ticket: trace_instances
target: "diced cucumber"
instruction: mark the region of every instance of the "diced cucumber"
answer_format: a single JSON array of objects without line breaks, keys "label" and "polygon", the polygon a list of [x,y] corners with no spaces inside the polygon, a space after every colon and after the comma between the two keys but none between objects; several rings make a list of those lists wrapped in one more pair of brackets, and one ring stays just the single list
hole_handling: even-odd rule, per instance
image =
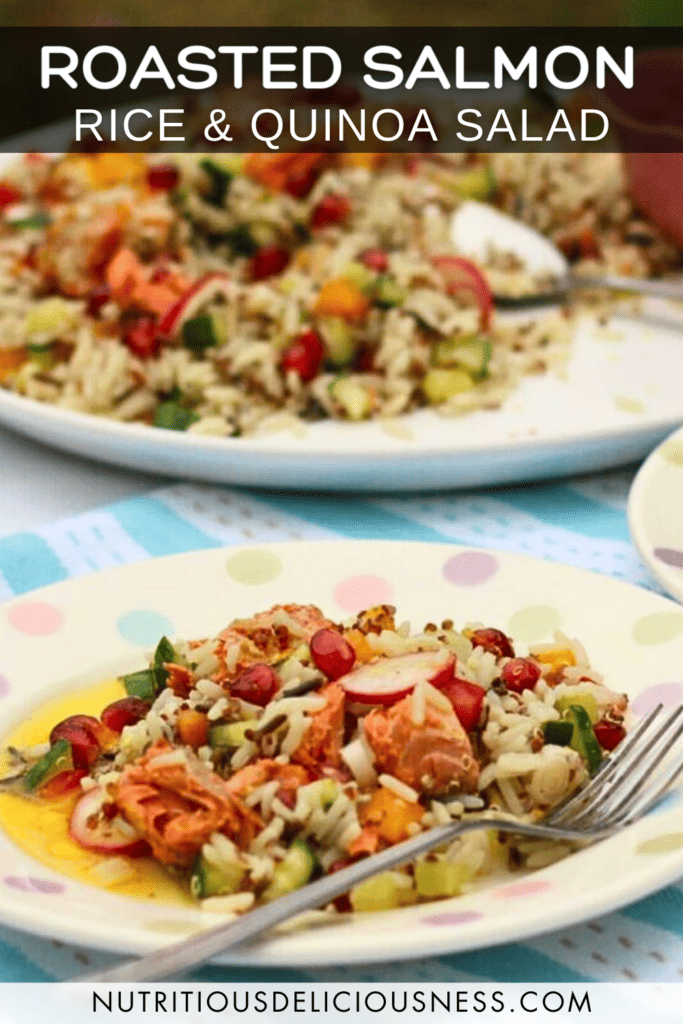
[{"label": "diced cucumber", "polygon": [[472,871],[467,865],[444,861],[420,861],[415,868],[415,882],[417,894],[422,897],[431,898],[454,896],[460,892],[463,886],[472,876]]},{"label": "diced cucumber", "polygon": [[210,314],[203,314],[185,322],[182,327],[182,337],[184,347],[195,352],[202,352],[209,348],[221,345],[225,339],[225,327],[218,322],[217,318]]},{"label": "diced cucumber", "polygon": [[580,692],[575,693],[558,698],[555,702],[555,709],[561,713],[566,712],[571,706],[579,706],[583,708],[587,714],[591,723],[597,722],[600,716],[597,702],[595,697],[591,693],[578,691]]},{"label": "diced cucumber", "polygon": [[331,381],[328,389],[330,394],[341,406],[351,420],[358,421],[366,417],[371,409],[370,395],[364,386],[348,377],[338,376]]},{"label": "diced cucumber", "polygon": [[356,261],[352,261],[344,267],[341,276],[356,285],[361,291],[365,292],[371,290],[375,284],[375,278],[369,270],[363,263]]},{"label": "diced cucumber", "polygon": [[435,366],[444,368],[459,366],[467,370],[477,379],[481,379],[486,375],[492,354],[492,347],[490,342],[487,338],[477,335],[467,337],[457,337],[437,342],[432,349],[432,361]]},{"label": "diced cucumber", "polygon": [[497,191],[497,184],[495,176],[490,166],[486,165],[479,165],[458,175],[452,179],[452,187],[458,194],[464,198],[481,201],[491,197]]},{"label": "diced cucumber", "polygon": [[318,328],[324,342],[327,358],[332,365],[338,368],[344,367],[353,361],[355,354],[356,348],[353,330],[346,320],[339,318],[329,318],[319,322]]},{"label": "diced cucumber", "polygon": [[234,173],[225,166],[211,159],[205,159],[200,162],[200,166],[207,175],[209,179],[209,189],[204,197],[208,203],[215,206],[222,207],[231,183],[234,177]]},{"label": "diced cucumber", "polygon": [[285,857],[275,868],[272,880],[263,895],[265,900],[270,901],[295,890],[307,883],[316,866],[316,858],[307,843],[300,839],[296,839],[292,844]]},{"label": "diced cucumber", "polygon": [[407,291],[399,286],[395,279],[390,276],[380,276],[375,283],[374,299],[376,304],[383,308],[392,308],[403,304],[407,298]]},{"label": "diced cucumber", "polygon": [[187,430],[189,426],[198,421],[200,417],[193,411],[182,406],[175,402],[168,401],[160,403],[157,408],[154,416],[153,425],[165,429],[169,429],[183,431]]},{"label": "diced cucumber", "polygon": [[192,895],[199,899],[215,896],[232,894],[238,891],[246,873],[246,867],[238,862],[224,863],[220,868],[207,860],[203,855],[199,854],[193,866],[190,884]]},{"label": "diced cucumber", "polygon": [[41,337],[40,344],[42,348],[76,323],[77,315],[77,306],[73,303],[56,296],[36,301],[28,315],[24,325],[25,336],[29,342],[34,338]]},{"label": "diced cucumber", "polygon": [[327,810],[334,802],[339,794],[339,787],[336,781],[330,778],[323,778],[311,783],[306,786],[306,795],[312,804],[317,803],[323,810]]},{"label": "diced cucumber", "polygon": [[442,403],[454,396],[472,389],[474,385],[473,377],[464,369],[456,368],[433,368],[426,373],[422,380],[422,389],[429,403],[434,405]]},{"label": "diced cucumber", "polygon": [[45,211],[40,211],[31,215],[14,220],[7,219],[8,225],[14,228],[29,230],[38,230],[47,227],[52,223],[50,215]]},{"label": "diced cucumber", "polygon": [[[394,872],[388,871],[378,874],[360,883],[351,890],[350,899],[353,909],[360,912],[374,912],[395,909],[415,902],[417,897],[411,884],[401,885]],[[407,883],[411,881],[405,875]]]},{"label": "diced cucumber", "polygon": [[221,723],[213,726],[209,729],[208,738],[209,745],[213,748],[230,748],[239,747],[245,741],[246,737],[245,733],[250,729],[254,727],[254,722],[244,721],[239,722]]},{"label": "diced cucumber", "polygon": [[49,751],[35,764],[27,771],[23,778],[23,784],[26,791],[33,792],[39,789],[58,774],[64,771],[74,769],[71,745],[66,739],[61,739],[52,745]]},{"label": "diced cucumber", "polygon": [[157,682],[157,675],[155,669],[147,669],[125,675],[120,678],[128,695],[138,697],[143,700],[149,701],[153,702],[158,694],[159,690]]},{"label": "diced cucumber", "polygon": [[574,729],[573,723],[567,720],[560,720],[558,721],[548,721],[543,724],[544,743],[561,746],[568,746],[571,742]]},{"label": "diced cucumber", "polygon": [[590,718],[585,708],[578,704],[569,706],[566,712],[567,721],[573,725],[573,731],[570,745],[585,761],[589,774],[593,775],[597,770],[602,762],[602,750],[594,734]]}]

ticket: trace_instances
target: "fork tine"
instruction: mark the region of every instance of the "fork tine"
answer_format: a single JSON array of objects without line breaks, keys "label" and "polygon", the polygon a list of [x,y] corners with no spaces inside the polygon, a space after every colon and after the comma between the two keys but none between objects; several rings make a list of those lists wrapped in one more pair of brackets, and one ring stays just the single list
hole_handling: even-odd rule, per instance
[{"label": "fork tine", "polygon": [[611,818],[616,815],[635,798],[654,771],[658,768],[662,754],[683,735],[683,705],[666,717],[664,723],[645,745],[638,744],[637,748],[632,748],[638,763],[632,764],[633,756],[620,764],[620,771],[613,778],[610,786],[602,789],[597,795],[585,808],[570,820],[572,828],[589,818],[604,816]]},{"label": "fork tine", "polygon": [[647,814],[670,788],[683,771],[683,750],[679,756],[652,795],[646,797],[645,802],[638,805],[636,809],[631,811],[621,824],[625,826]]},{"label": "fork tine", "polygon": [[624,762],[634,746],[649,729],[663,709],[663,705],[659,704],[629,733],[619,746],[614,754],[607,758],[587,785],[577,793],[573,795],[555,807],[551,813],[543,819],[547,824],[559,824],[575,810],[585,807],[588,802],[593,799]]},{"label": "fork tine", "polygon": [[[646,763],[633,785],[623,794],[623,786],[619,788],[616,795],[620,797],[618,804],[614,805],[614,794],[612,794],[612,805],[607,808],[607,816],[609,820],[616,819],[629,815],[633,809],[636,798],[640,797],[642,802],[642,791],[651,778],[653,785],[657,785],[663,774],[666,779],[672,772],[671,765],[667,766],[660,758],[670,750],[683,734],[683,724],[679,724],[672,737],[668,738],[665,747],[660,746],[650,761]],[[631,777],[623,779],[624,783],[631,782]],[[666,782],[667,787],[671,782]],[[649,792],[653,791],[651,786]],[[678,763],[677,759],[674,764]]]}]

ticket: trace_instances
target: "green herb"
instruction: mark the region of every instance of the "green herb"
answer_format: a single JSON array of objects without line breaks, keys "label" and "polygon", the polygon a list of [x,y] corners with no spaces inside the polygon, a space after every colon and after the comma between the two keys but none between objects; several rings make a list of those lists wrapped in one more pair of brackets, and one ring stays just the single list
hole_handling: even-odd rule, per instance
[{"label": "green herb", "polygon": [[25,773],[23,780],[24,787],[28,792],[32,792],[44,785],[62,771],[73,769],[73,764],[71,744],[66,739],[59,739],[44,756]]},{"label": "green herb", "polygon": [[210,185],[209,190],[204,197],[209,204],[222,208],[232,180],[234,176],[230,171],[209,159],[205,159],[200,162],[200,166],[209,177]]},{"label": "green herb", "polygon": [[167,401],[162,403],[157,407],[152,425],[165,429],[169,429],[183,431],[187,430],[190,425],[198,421],[200,417],[193,411],[185,408],[174,401]]}]

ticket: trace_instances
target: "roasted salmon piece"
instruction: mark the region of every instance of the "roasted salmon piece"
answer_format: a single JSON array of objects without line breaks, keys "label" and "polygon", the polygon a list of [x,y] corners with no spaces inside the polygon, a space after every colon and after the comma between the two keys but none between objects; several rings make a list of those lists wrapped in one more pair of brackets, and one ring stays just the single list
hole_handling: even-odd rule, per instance
[{"label": "roasted salmon piece", "polygon": [[470,741],[454,711],[447,712],[427,703],[424,722],[417,725],[413,719],[413,694],[409,695],[388,708],[374,709],[364,720],[365,735],[374,753],[378,769],[394,776],[420,792],[437,793],[450,789],[458,789],[464,792],[475,791],[480,769],[473,753]]},{"label": "roasted salmon piece", "polygon": [[280,782],[281,788],[277,795],[294,793],[299,786],[304,785],[311,780],[310,774],[303,766],[294,764],[281,764],[270,758],[263,758],[238,770],[226,783],[227,791],[242,799],[259,786],[276,779]]},{"label": "roasted salmon piece", "polygon": [[192,753],[176,750],[165,741],[158,741],[136,762],[127,766],[115,786],[114,801],[125,818],[150,845],[155,858],[164,863],[187,867],[214,832],[223,832],[243,848],[247,847],[263,826],[260,817],[227,789],[225,783]]},{"label": "roasted salmon piece", "polygon": [[[307,642],[319,629],[328,628],[333,625],[315,605],[284,604],[275,606],[268,611],[259,613],[248,619],[236,619],[220,634],[215,653],[220,662],[220,667],[212,677],[215,682],[223,683],[251,665],[258,663],[273,663],[288,655],[303,642]],[[239,648],[237,656],[229,652],[237,644]]]},{"label": "roasted salmon piece", "polygon": [[311,715],[311,722],[299,746],[291,756],[292,761],[317,769],[325,765],[339,767],[341,763],[340,751],[343,745],[344,733],[345,694],[341,686],[336,683],[331,683],[323,688],[318,694],[326,700],[325,707]]}]

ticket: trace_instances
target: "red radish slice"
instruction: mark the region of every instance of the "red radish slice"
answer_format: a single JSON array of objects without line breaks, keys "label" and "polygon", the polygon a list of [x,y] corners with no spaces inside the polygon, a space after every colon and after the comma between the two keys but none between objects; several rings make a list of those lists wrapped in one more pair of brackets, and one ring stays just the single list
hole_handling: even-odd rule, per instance
[{"label": "red radish slice", "polygon": [[463,292],[468,292],[472,295],[480,310],[480,325],[482,330],[486,330],[489,326],[494,303],[493,296],[486,279],[479,268],[473,262],[461,257],[444,255],[431,257],[431,263],[443,276],[446,293],[453,296]]},{"label": "red radish slice", "polygon": [[82,847],[99,853],[135,857],[144,856],[149,853],[149,847],[145,840],[130,835],[130,826],[118,815],[109,819],[102,811],[105,795],[100,786],[85,793],[78,802],[73,811],[69,828],[70,835]]},{"label": "red radish slice", "polygon": [[219,296],[227,297],[230,278],[227,274],[215,272],[204,275],[161,317],[158,327],[159,333],[165,337],[175,337],[184,322],[195,317],[206,303]]},{"label": "red radish slice", "polygon": [[384,659],[364,665],[342,677],[338,681],[350,699],[359,703],[390,705],[410,693],[419,682],[427,681],[438,688],[447,684],[453,677],[455,666],[455,658],[450,651],[430,651],[413,653]]}]

